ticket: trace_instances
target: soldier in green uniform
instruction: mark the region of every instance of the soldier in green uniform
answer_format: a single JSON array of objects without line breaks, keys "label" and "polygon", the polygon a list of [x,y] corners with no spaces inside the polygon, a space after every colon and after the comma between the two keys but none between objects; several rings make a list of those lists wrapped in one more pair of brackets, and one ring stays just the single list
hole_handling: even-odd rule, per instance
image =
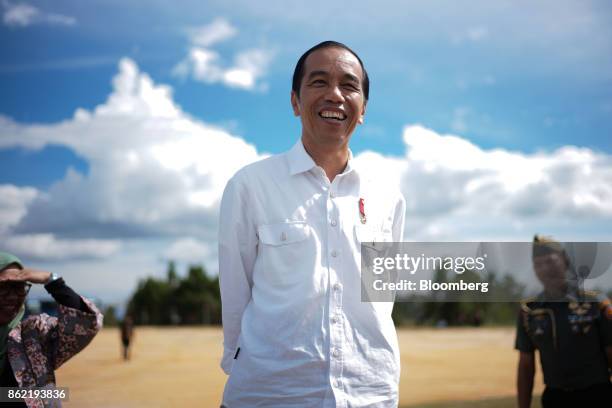
[{"label": "soldier in green uniform", "polygon": [[544,289],[540,295],[522,302],[517,323],[515,348],[520,352],[517,383],[519,408],[528,408],[531,404],[535,365],[535,350],[538,349],[546,388],[542,396],[543,408],[584,407],[612,407],[612,385],[610,381],[610,370],[612,366],[612,307],[609,301],[596,293],[579,290],[566,252],[558,241],[536,235],[533,244],[533,262],[534,270]]}]

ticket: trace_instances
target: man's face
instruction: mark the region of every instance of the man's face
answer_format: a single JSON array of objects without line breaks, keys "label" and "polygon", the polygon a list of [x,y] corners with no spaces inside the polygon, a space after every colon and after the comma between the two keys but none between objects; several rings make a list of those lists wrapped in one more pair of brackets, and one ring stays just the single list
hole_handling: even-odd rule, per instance
[{"label": "man's face", "polygon": [[[25,284],[24,282],[0,282],[0,326],[9,323],[16,316],[24,302],[26,297]],[[0,277],[9,267],[12,268],[15,266],[10,266],[0,271]]]},{"label": "man's face", "polygon": [[341,48],[329,47],[313,51],[307,58],[304,65],[304,75],[301,82],[299,98],[293,91],[291,95],[291,101],[295,115],[301,117],[302,127],[302,137],[306,139],[305,142],[322,146],[339,146],[347,143],[357,124],[363,123],[366,103],[362,89],[363,73],[359,62],[353,54]]},{"label": "man's face", "polygon": [[536,275],[545,288],[549,290],[559,291],[565,289],[567,284],[567,263],[565,258],[562,253],[555,252],[544,255],[541,255],[533,258],[534,272],[535,270]]}]

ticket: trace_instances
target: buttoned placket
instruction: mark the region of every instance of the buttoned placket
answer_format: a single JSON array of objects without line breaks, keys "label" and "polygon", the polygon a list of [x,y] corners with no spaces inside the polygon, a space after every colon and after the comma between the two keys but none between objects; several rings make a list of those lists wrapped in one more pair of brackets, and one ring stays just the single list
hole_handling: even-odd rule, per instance
[{"label": "buttoned placket", "polygon": [[340,227],[339,201],[341,197],[340,188],[345,173],[337,176],[329,186],[327,204],[327,233],[328,241],[327,245],[329,280],[328,292],[329,308],[329,354],[330,368],[329,377],[336,403],[336,407],[346,407],[346,401],[343,397],[343,384],[342,380],[343,368],[343,306],[342,264],[343,254],[340,250],[340,243],[342,231]]}]

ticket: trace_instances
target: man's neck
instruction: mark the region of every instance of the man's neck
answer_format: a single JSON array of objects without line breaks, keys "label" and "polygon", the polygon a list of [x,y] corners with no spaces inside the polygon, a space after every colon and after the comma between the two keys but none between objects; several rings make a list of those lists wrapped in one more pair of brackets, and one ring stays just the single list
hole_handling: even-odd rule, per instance
[{"label": "man's neck", "polygon": [[346,144],[339,146],[321,146],[307,143],[302,137],[302,142],[307,153],[310,155],[314,162],[324,170],[330,182],[333,182],[334,178],[344,170],[348,162],[349,154],[348,145]]},{"label": "man's neck", "polygon": [[546,299],[553,300],[558,300],[563,299],[569,294],[568,289],[569,289],[568,285],[562,285],[564,286],[549,287],[545,287],[544,290],[544,295]]}]

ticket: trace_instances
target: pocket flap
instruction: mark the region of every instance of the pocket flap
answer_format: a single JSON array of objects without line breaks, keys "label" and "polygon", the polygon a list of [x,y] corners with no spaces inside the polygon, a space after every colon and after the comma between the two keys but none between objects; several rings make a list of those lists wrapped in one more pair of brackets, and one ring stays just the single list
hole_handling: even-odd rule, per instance
[{"label": "pocket flap", "polygon": [[285,222],[287,223],[266,224],[258,226],[258,233],[260,241],[265,244],[275,246],[287,245],[293,243],[299,242],[307,238],[309,234],[309,228],[307,223],[303,222]]}]

